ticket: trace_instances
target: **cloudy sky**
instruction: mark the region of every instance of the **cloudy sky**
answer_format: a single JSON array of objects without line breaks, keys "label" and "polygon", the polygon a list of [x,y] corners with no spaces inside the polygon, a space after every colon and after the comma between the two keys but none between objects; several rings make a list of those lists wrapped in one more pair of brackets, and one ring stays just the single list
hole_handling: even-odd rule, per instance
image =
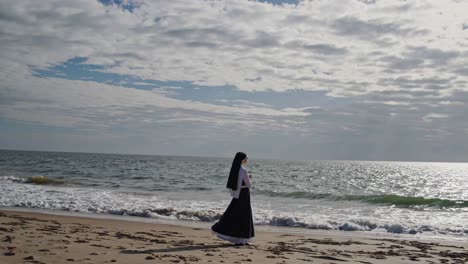
[{"label": "cloudy sky", "polygon": [[171,0],[81,0],[73,1],[51,0],[0,1],[0,149],[14,149],[154,154],[231,157],[237,151],[246,151],[252,158],[402,160],[429,161],[468,161],[468,1],[459,0],[407,0]]}]

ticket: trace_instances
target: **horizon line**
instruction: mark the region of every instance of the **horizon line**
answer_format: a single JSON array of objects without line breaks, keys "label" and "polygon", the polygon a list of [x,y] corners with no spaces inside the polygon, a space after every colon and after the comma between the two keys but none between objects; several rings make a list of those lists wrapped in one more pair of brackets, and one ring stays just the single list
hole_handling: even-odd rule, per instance
[{"label": "horizon line", "polygon": [[[64,153],[92,154],[111,155],[123,155],[146,156],[152,156],[175,157],[198,158],[211,158],[215,159],[217,158],[226,159],[230,159],[233,157],[219,156],[216,157],[212,156],[195,156],[187,155],[165,154],[152,154],[130,153],[125,153],[103,152],[96,152],[74,151],[46,150],[17,149],[6,149],[0,148],[0,151],[9,151],[32,152],[41,152]],[[270,158],[260,157],[256,160],[286,161],[304,161],[302,162],[311,161],[349,161],[372,162],[397,162],[420,163],[468,163],[468,161],[465,162],[461,161],[438,161],[404,160],[376,160],[354,159],[294,159],[286,160],[288,159]]]}]

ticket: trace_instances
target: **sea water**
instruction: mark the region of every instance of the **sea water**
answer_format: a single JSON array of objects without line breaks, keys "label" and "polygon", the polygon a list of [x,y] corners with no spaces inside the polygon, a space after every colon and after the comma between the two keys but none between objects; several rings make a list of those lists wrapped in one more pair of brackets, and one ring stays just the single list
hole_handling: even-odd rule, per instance
[{"label": "sea water", "polygon": [[[360,231],[379,234],[386,233],[461,239],[468,239],[468,163],[393,162],[381,161],[297,161],[256,159],[250,156],[248,168],[253,178],[251,196],[255,224],[266,226],[296,227],[323,230]],[[213,222],[220,218],[231,199],[225,187],[232,159],[228,158],[188,157],[108,154],[17,151],[0,150],[0,206],[87,213],[171,220],[181,220]]]}]

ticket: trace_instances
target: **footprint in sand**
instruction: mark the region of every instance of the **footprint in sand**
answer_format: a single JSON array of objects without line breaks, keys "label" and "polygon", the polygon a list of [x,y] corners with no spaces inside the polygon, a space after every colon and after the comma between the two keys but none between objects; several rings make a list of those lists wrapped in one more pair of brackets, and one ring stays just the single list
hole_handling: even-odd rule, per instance
[{"label": "footprint in sand", "polygon": [[190,240],[181,240],[179,241],[171,241],[175,246],[179,246],[194,245],[194,241]]},{"label": "footprint in sand", "polygon": [[[91,244],[90,246],[96,247],[107,248],[105,249],[109,249],[112,247],[106,246],[95,244]],[[120,247],[117,249],[123,248],[121,249],[126,249],[123,247],[119,246]]]},{"label": "footprint in sand", "polygon": [[11,243],[12,243],[12,242],[15,237],[9,236],[7,235],[2,241],[2,242]]},{"label": "footprint in sand", "polygon": [[0,232],[3,232],[10,233],[14,231],[12,229],[8,229],[6,228],[0,227]]}]

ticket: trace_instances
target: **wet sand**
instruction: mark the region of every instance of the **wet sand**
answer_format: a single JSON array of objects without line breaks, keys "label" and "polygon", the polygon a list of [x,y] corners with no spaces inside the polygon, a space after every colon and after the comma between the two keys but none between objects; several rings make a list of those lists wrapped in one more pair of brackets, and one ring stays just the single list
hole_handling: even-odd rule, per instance
[{"label": "wet sand", "polygon": [[132,263],[296,263],[468,263],[468,242],[452,242],[444,241],[438,242],[418,240],[353,237],[337,234],[301,234],[270,232],[256,232],[256,238],[252,245],[238,247],[214,238],[209,229],[172,225],[135,222],[131,221],[87,218],[82,217],[50,215],[32,212],[0,211],[0,263],[5,264],[28,263],[61,263]]}]

